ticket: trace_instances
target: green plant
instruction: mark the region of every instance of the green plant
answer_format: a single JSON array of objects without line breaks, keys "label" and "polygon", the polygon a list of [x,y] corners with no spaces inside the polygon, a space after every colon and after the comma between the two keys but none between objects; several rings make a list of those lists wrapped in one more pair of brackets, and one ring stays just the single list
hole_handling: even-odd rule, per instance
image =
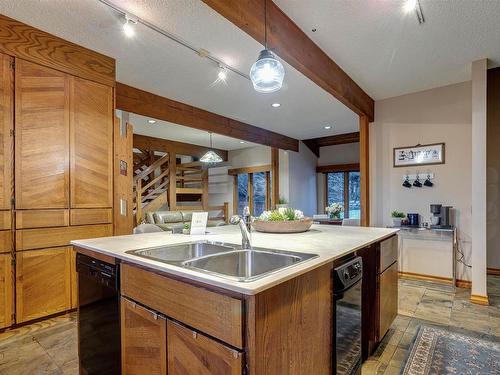
[{"label": "green plant", "polygon": [[290,221],[296,220],[295,219],[295,210],[291,208],[286,208],[282,214],[285,220]]},{"label": "green plant", "polygon": [[190,223],[186,223],[183,225],[183,229],[188,230],[190,229]]},{"label": "green plant", "polygon": [[406,217],[405,213],[397,211],[393,211],[391,214],[392,218],[404,218]]},{"label": "green plant", "polygon": [[281,196],[280,195],[278,202],[278,204],[288,204],[288,202],[285,197]]},{"label": "green plant", "polygon": [[278,210],[270,212],[267,218],[267,221],[284,221],[284,217],[283,216]]}]

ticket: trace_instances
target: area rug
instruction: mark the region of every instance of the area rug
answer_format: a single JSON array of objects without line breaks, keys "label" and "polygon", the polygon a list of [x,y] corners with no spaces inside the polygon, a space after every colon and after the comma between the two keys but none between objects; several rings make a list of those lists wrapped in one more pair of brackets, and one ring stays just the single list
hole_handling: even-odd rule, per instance
[{"label": "area rug", "polygon": [[418,331],[413,345],[401,374],[408,375],[500,375],[500,341],[490,341],[428,326],[421,326]]}]

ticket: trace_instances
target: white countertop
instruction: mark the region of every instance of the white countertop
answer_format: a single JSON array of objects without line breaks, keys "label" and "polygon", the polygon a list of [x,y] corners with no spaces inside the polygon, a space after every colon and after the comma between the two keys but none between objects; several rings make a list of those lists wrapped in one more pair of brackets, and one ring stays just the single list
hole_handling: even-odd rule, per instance
[{"label": "white countertop", "polygon": [[254,281],[248,282],[239,282],[152,260],[125,253],[127,251],[203,240],[214,241],[236,244],[241,244],[241,233],[237,226],[229,225],[220,227],[208,228],[209,234],[203,235],[191,235],[163,233],[152,233],[71,241],[73,245],[87,249],[146,267],[248,295],[256,294],[271,287],[314,269],[345,255],[382,240],[396,233],[399,229],[362,227],[352,227],[321,225],[313,225],[308,232],[297,234],[268,234],[252,232],[252,246],[257,247],[318,254],[319,256],[296,265],[286,268]]}]

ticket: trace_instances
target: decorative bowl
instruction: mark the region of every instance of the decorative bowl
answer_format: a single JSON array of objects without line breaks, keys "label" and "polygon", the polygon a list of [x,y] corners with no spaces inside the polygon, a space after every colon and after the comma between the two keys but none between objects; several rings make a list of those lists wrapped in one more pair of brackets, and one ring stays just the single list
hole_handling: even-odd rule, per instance
[{"label": "decorative bowl", "polygon": [[306,217],[300,220],[286,221],[261,221],[257,220],[252,223],[253,228],[258,232],[273,233],[297,233],[306,232],[311,226],[313,222],[312,218]]}]

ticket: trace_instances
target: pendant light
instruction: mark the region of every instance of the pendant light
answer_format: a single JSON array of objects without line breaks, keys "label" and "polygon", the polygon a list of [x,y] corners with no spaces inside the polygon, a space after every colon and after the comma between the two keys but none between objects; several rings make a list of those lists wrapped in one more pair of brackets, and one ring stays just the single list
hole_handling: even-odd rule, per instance
[{"label": "pendant light", "polygon": [[212,134],[213,133],[209,132],[210,140],[210,150],[207,151],[200,159],[201,162],[206,163],[219,163],[223,161],[223,159],[216,153],[212,150],[213,146],[212,145]]},{"label": "pendant light", "polygon": [[264,1],[265,9],[265,49],[261,51],[257,60],[252,66],[250,72],[250,78],[256,91],[262,93],[270,93],[275,92],[281,89],[283,82],[285,73],[283,65],[267,47],[267,0]]}]

